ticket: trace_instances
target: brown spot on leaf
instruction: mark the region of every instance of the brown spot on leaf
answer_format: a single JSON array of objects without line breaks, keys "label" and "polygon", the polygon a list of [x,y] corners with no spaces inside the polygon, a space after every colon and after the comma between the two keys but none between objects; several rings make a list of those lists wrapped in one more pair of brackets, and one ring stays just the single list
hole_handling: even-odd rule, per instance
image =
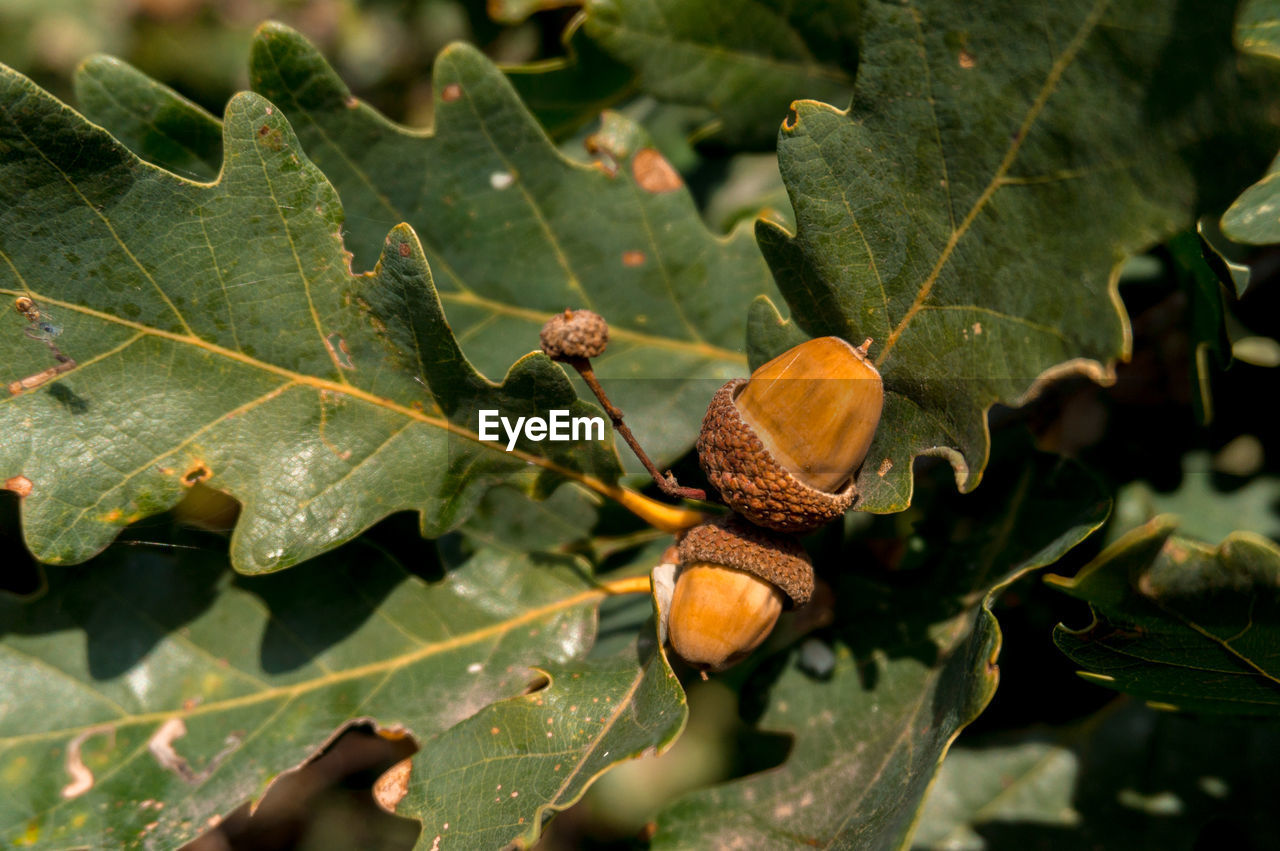
[{"label": "brown spot on leaf", "polygon": [[636,250],[624,251],[622,257],[622,262],[624,266],[631,267],[638,267],[643,265],[646,260],[646,254],[642,251]]},{"label": "brown spot on leaf", "polygon": [[442,90],[441,95],[442,100],[446,102],[451,102],[460,99],[462,95],[462,90],[460,85],[454,83],[446,85]]},{"label": "brown spot on leaf", "polygon": [[657,150],[649,146],[637,152],[632,162],[632,170],[637,183],[645,190],[655,194],[675,191],[683,186],[682,180],[677,172]]},{"label": "brown spot on leaf", "polygon": [[350,352],[345,340],[340,333],[335,332],[324,338],[325,345],[340,368],[354,371],[356,367],[350,356]]},{"label": "brown spot on leaf", "polygon": [[183,476],[181,481],[186,486],[192,486],[208,479],[212,476],[212,472],[204,463],[200,462],[191,467]]},{"label": "brown spot on leaf", "polygon": [[411,252],[411,247],[407,242],[403,242],[398,245],[398,252],[401,257],[408,257]]},{"label": "brown spot on leaf", "polygon": [[264,125],[259,129],[258,134],[262,139],[264,144],[270,149],[274,151],[281,151],[285,146],[283,135],[279,129]]},{"label": "brown spot on leaf", "polygon": [[959,53],[958,60],[959,67],[966,70],[976,67],[976,59],[972,54],[965,50],[963,50]]},{"label": "brown spot on leaf", "polygon": [[32,492],[33,488],[33,484],[29,478],[19,475],[7,479],[4,484],[4,488],[15,492],[20,498],[24,498]]},{"label": "brown spot on leaf", "polygon": [[882,460],[877,472],[880,477],[886,476],[893,466],[893,462],[887,457]]},{"label": "brown spot on leaf", "polygon": [[354,109],[358,107],[359,103],[358,99],[353,96],[348,96],[344,101],[344,106],[349,109]]},{"label": "brown spot on leaf", "polygon": [[195,773],[184,758],[176,752],[172,743],[188,733],[183,719],[174,717],[168,720],[158,728],[148,741],[148,749],[155,760],[161,767],[175,774],[188,783],[193,782],[196,778]]},{"label": "brown spot on leaf", "polygon": [[395,813],[397,806],[407,793],[407,788],[412,768],[412,758],[407,758],[394,765],[379,777],[373,787],[373,795],[379,806],[391,813]]},{"label": "brown spot on leaf", "polygon": [[72,739],[68,745],[65,763],[66,769],[72,780],[61,791],[62,797],[68,799],[78,797],[91,789],[94,784],[93,774],[84,763],[81,754],[82,747],[89,738],[104,733],[114,733],[114,728],[109,725],[102,725],[82,732]]}]

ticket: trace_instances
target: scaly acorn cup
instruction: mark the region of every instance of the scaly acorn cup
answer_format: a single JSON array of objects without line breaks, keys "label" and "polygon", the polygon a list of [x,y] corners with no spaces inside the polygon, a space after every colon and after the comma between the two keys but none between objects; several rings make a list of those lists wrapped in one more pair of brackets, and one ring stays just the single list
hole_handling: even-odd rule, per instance
[{"label": "scaly acorn cup", "polygon": [[609,338],[608,326],[604,318],[592,311],[583,309],[566,309],[563,313],[557,314],[545,323],[539,335],[542,351],[554,360],[562,361],[574,358],[587,359],[597,357],[605,351]]},{"label": "scaly acorn cup", "polygon": [[667,636],[674,651],[689,664],[704,671],[722,671],[744,658],[769,636],[783,608],[803,605],[810,599],[814,586],[814,573],[807,554],[796,539],[762,529],[733,514],[709,520],[687,531],[678,544],[678,571],[667,617]]},{"label": "scaly acorn cup", "polygon": [[714,396],[708,408],[696,446],[701,467],[724,501],[733,509],[758,525],[789,533],[806,533],[842,515],[854,503],[857,493],[853,478],[870,448],[883,408],[883,386],[879,373],[866,356],[870,340],[857,349],[838,337],[820,337],[804,342],[756,369],[749,379],[735,379],[725,384]]}]

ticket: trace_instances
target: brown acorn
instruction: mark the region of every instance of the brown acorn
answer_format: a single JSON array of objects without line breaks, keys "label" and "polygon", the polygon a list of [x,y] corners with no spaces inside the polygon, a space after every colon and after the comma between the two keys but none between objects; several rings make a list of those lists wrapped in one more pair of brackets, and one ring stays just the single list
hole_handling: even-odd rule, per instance
[{"label": "brown acorn", "polygon": [[567,309],[562,313],[558,313],[545,323],[540,334],[541,349],[552,359],[560,361],[575,358],[587,359],[597,357],[605,350],[609,337],[607,322],[597,313],[586,309],[573,310]]},{"label": "brown acorn", "polygon": [[667,617],[667,636],[674,651],[689,664],[705,671],[721,671],[744,658],[770,634],[782,609],[805,604],[813,593],[814,575],[807,553],[794,538],[770,532],[733,515],[708,520],[685,533],[678,546],[678,571]]},{"label": "brown acorn", "polygon": [[708,408],[697,443],[699,460],[705,474],[729,506],[756,524],[793,534],[810,531],[842,515],[857,498],[854,476],[869,450],[883,408],[883,387],[879,373],[866,355],[870,340],[857,349],[838,337],[821,337],[804,342],[756,369],[749,379],[735,379],[725,384],[714,396]]}]

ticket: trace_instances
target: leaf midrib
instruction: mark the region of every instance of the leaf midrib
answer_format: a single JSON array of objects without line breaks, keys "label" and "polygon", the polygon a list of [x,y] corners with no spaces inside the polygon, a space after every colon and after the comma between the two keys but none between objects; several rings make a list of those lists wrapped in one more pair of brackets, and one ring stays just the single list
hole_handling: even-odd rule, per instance
[{"label": "leaf midrib", "polygon": [[1014,164],[1031,129],[1056,90],[1061,79],[1100,22],[1112,0],[1096,0],[1094,6],[1066,47],[1052,64],[1045,80],[1025,116],[1006,152],[987,185],[959,225],[952,230],[947,242],[930,272],[920,286],[910,307],[889,334],[875,362],[878,367],[882,365],[911,321],[922,308],[959,242],[1001,186],[1007,173]]},{"label": "leaf midrib", "polygon": [[[231,698],[203,703],[190,709],[172,709],[126,715],[118,718],[97,720],[90,724],[4,738],[0,738],[0,748],[6,749],[29,742],[58,739],[108,724],[117,727],[135,726],[161,722],[173,717],[190,718],[268,702],[278,698],[291,700],[301,695],[344,681],[357,679],[384,672],[392,673],[404,667],[430,657],[501,636],[530,623],[578,606],[597,601],[616,593],[627,593],[632,583],[627,579],[619,582],[587,589],[496,623],[434,643],[426,644],[399,655],[324,675],[286,686],[278,686]],[[12,648],[0,646],[0,652],[7,652]]]},{"label": "leaf midrib", "polygon": [[[305,119],[308,125],[378,201],[379,205],[394,218],[409,222],[409,214],[381,191],[362,165],[348,155],[345,149],[333,139],[324,126],[301,101],[279,65],[274,48],[267,52],[278,81],[288,93],[296,109],[294,113]],[[687,341],[653,335],[610,323],[610,337],[615,340],[627,340],[648,347],[689,352],[698,356],[744,364],[748,362],[745,353],[727,349],[705,341],[686,318],[683,325],[698,339]],[[443,253],[432,243],[431,265],[442,264],[448,277],[459,287],[459,292],[438,291],[438,295],[443,302],[454,301],[485,310],[491,313],[525,319],[540,327],[546,320],[547,312],[523,308],[480,295],[444,260]],[[576,274],[537,202],[521,184],[520,189],[531,212],[537,220],[567,277],[570,287],[578,292],[589,309],[592,300]],[[508,172],[514,174],[519,171],[489,134],[487,121],[477,113],[473,112],[493,151],[505,164]],[[556,156],[569,170],[592,170],[565,157],[547,140]],[[432,129],[421,138],[436,139],[436,129]],[[411,135],[404,127],[392,124],[396,132]],[[672,300],[684,320],[683,309],[678,299]],[[369,110],[368,105],[357,99],[360,109]],[[419,239],[426,243],[430,237],[420,234]],[[727,244],[730,238],[715,241]]]},{"label": "leaf midrib", "polygon": [[[344,384],[290,370],[204,340],[196,336],[176,333],[155,328],[91,308],[41,295],[39,299],[43,303],[137,331],[142,334],[201,349],[207,352],[289,380],[294,384],[353,398],[430,426],[442,429],[474,443],[490,452],[499,452],[542,467],[583,484],[611,496],[615,486],[562,466],[546,458],[517,449],[508,452],[505,448],[480,439],[478,434],[442,418],[432,416],[349,384]],[[49,382],[54,383],[74,374],[94,359],[81,364]],[[16,297],[27,293],[1,288],[0,293]]]}]

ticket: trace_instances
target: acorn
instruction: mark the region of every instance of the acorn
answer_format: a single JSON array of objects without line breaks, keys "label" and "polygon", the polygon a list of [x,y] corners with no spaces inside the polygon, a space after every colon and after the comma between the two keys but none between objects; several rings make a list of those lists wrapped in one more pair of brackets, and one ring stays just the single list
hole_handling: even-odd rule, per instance
[{"label": "acorn", "polygon": [[586,359],[597,357],[605,350],[609,337],[607,321],[594,311],[582,309],[575,310],[567,309],[562,313],[558,313],[545,323],[539,335],[542,351],[553,360]]},{"label": "acorn", "polygon": [[676,653],[691,665],[705,671],[719,671],[732,666],[752,652],[770,634],[782,610],[806,604],[814,591],[814,573],[808,556],[795,538],[764,530],[733,514],[705,521],[684,534],[678,545],[678,569],[666,622],[668,640]]},{"label": "acorn", "polygon": [[883,403],[883,386],[879,372],[868,358],[869,339],[858,349],[836,336],[808,340],[757,368],[748,379],[732,379],[718,390],[708,408],[696,446],[702,469],[728,506],[758,525],[793,534],[809,532],[842,515],[853,505],[857,495],[854,477],[867,454],[880,419]]}]

